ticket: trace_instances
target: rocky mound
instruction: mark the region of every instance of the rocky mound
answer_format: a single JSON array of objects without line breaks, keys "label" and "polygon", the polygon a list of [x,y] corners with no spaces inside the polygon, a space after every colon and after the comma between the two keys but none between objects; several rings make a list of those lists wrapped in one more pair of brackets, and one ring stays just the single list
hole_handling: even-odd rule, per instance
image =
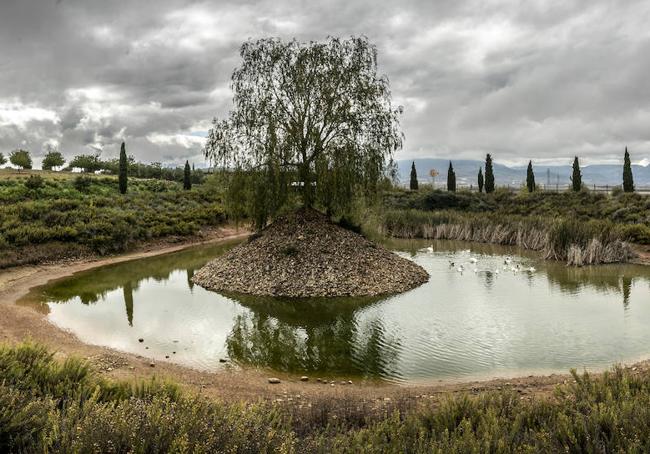
[{"label": "rocky mound", "polygon": [[258,234],[207,264],[193,275],[193,282],[208,289],[257,295],[293,297],[373,296],[405,291],[425,283],[429,277],[426,271],[418,265],[389,251],[358,234],[334,224],[324,215],[314,210],[303,209],[280,218]]}]

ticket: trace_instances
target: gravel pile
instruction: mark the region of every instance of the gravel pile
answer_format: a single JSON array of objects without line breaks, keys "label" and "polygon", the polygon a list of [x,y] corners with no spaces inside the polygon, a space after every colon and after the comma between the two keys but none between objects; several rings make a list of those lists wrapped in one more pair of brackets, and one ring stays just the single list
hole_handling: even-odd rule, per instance
[{"label": "gravel pile", "polygon": [[310,209],[302,209],[278,219],[258,234],[207,264],[194,274],[193,282],[210,290],[233,292],[267,296],[299,297],[370,296],[402,292],[418,286],[429,280],[428,273],[420,266],[387,250],[358,234],[332,223],[325,215]]}]

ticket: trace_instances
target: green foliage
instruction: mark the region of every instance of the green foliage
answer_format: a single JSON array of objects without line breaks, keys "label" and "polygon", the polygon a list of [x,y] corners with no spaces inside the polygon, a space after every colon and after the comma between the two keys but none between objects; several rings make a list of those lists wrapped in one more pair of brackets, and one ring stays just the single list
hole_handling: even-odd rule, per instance
[{"label": "green foliage", "polygon": [[27,189],[35,191],[44,187],[45,183],[43,178],[39,175],[31,175],[26,179],[24,184]]},{"label": "green foliage", "polygon": [[122,195],[127,193],[128,164],[125,147],[125,143],[122,142],[120,151],[119,160],[119,173],[118,175],[119,191]]},{"label": "green foliage", "polygon": [[[508,224],[517,225],[521,220],[525,221],[539,219],[543,224],[545,230],[556,221],[573,220],[580,224],[587,224],[591,221],[599,221],[612,226],[614,236],[629,241],[645,244],[650,244],[647,237],[650,230],[650,198],[637,194],[623,194],[617,196],[588,192],[568,192],[558,193],[538,191],[528,194],[518,194],[507,191],[497,191],[489,197],[482,194],[463,191],[454,193],[436,190],[413,192],[405,191],[395,191],[387,193],[384,197],[383,204],[386,209],[401,211],[416,210],[424,212],[441,211],[456,216],[457,222],[477,218],[488,220],[494,224]],[[415,224],[420,223],[420,219],[413,219],[415,230]],[[430,212],[422,214],[427,217]]]},{"label": "green foliage", "polygon": [[492,158],[490,154],[487,154],[486,158],[485,167],[485,193],[493,193],[495,189],[495,181],[493,169]]},{"label": "green foliage", "polygon": [[573,163],[572,168],[572,176],[570,177],[572,184],[572,189],[574,192],[578,192],[582,190],[582,177],[578,157],[576,156]]},{"label": "green foliage", "polygon": [[418,189],[418,182],[417,173],[415,165],[413,160],[410,175],[410,190],[415,191],[419,190]]},{"label": "green foliage", "polygon": [[218,225],[226,221],[226,216],[221,197],[212,186],[200,185],[193,191],[183,191],[181,185],[173,182],[154,180],[135,180],[130,182],[129,193],[126,197],[113,197],[118,189],[118,179],[111,177],[100,177],[81,175],[73,179],[47,179],[36,192],[27,188],[30,179],[0,180],[0,267],[16,264],[55,258],[61,254],[61,249],[76,250],[84,248],[91,252],[103,254],[125,251],[143,241],[175,235],[185,236],[195,234],[202,227]]},{"label": "green foliage", "polygon": [[79,168],[83,170],[83,172],[89,173],[97,171],[102,169],[102,162],[98,154],[94,155],[80,155],[76,156],[69,162],[68,167],[71,168]]},{"label": "green foliage", "polygon": [[53,149],[49,149],[44,158],[42,162],[42,170],[51,170],[55,167],[63,166],[65,160],[62,154],[58,151]]},{"label": "green foliage", "polygon": [[478,187],[479,193],[482,193],[483,192],[484,184],[484,177],[482,172],[482,168],[480,168],[478,174]]},{"label": "green foliage", "polygon": [[92,183],[92,178],[88,176],[84,175],[80,175],[76,177],[75,177],[73,181],[73,185],[76,190],[83,193],[89,192],[88,191]]},{"label": "green foliage", "polygon": [[627,193],[634,192],[634,184],[632,171],[630,157],[626,146],[625,151],[624,159],[623,176],[623,191]]},{"label": "green foliage", "polygon": [[0,152],[0,166],[6,164],[7,160],[3,153]]},{"label": "green foliage", "polygon": [[191,190],[192,187],[191,172],[189,164],[189,160],[188,162],[187,159],[184,168],[183,188],[186,190]]},{"label": "green foliage", "polygon": [[532,165],[532,161],[529,161],[528,168],[527,166],[527,171],[526,184],[528,192],[531,193],[535,191],[536,186],[535,182],[535,178]]},{"label": "green foliage", "polygon": [[0,451],[5,452],[281,452],[289,453],[314,452],[350,453],[367,452],[451,453],[482,452],[514,453],[557,452],[649,452],[650,434],[646,427],[650,416],[650,374],[646,371],[634,373],[617,367],[598,376],[573,372],[573,383],[557,387],[553,396],[524,398],[512,389],[484,392],[474,395],[460,393],[432,401],[399,400],[377,410],[354,397],[314,400],[308,407],[288,406],[261,402],[233,404],[189,395],[173,385],[156,381],[133,383],[108,381],[95,375],[86,363],[74,358],[59,363],[41,346],[28,343],[10,347],[0,347]]},{"label": "green foliage", "polygon": [[32,169],[32,160],[29,151],[20,149],[11,152],[9,159],[10,163],[23,169]]},{"label": "green foliage", "polygon": [[[392,155],[403,144],[399,124],[400,108],[393,108],[387,78],[377,74],[377,50],[365,37],[345,39],[329,38],[324,42],[301,43],[295,40],[284,42],[278,39],[263,39],[245,42],[241,48],[242,64],[233,73],[234,106],[228,119],[213,122],[205,148],[206,157],[224,169],[234,169],[236,173],[246,173],[253,196],[244,199],[255,220],[263,220],[276,215],[292,198],[287,195],[294,192],[305,206],[319,205],[334,214],[341,214],[350,209],[354,196],[359,193],[368,196],[375,194],[389,167]],[[228,192],[238,197],[237,206],[242,201],[237,192]]]},{"label": "green foliage", "polygon": [[456,190],[456,176],[451,161],[450,161],[448,170],[447,179],[447,190],[451,192],[455,192]]}]

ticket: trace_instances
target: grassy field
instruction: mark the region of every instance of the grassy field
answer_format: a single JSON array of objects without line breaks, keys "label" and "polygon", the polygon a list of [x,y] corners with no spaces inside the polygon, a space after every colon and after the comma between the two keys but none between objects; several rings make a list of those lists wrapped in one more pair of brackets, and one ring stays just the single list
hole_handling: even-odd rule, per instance
[{"label": "grassy field", "polygon": [[397,402],[378,411],[368,411],[360,401],[337,405],[324,401],[301,407],[281,405],[266,402],[233,404],[209,399],[183,391],[176,385],[153,380],[133,383],[111,381],[100,377],[82,360],[71,358],[59,363],[44,347],[29,343],[12,346],[0,346],[0,452],[281,452],[335,452],[348,453],[371,452],[507,453],[516,452],[649,452],[650,438],[647,423],[650,419],[650,377],[647,372],[635,372],[617,368],[600,376],[574,374],[575,383],[559,386],[552,397],[523,399],[512,390],[485,392],[476,395],[460,395],[433,402],[423,401],[416,405]]},{"label": "grassy field", "polygon": [[219,225],[226,221],[219,186],[212,184],[195,185],[190,191],[184,191],[180,183],[158,180],[129,179],[129,189],[126,195],[119,194],[117,177],[111,176],[83,175],[66,172],[11,171],[3,169],[0,174],[0,267],[39,262],[88,254],[106,254],[126,251],[141,242],[174,236],[186,236],[196,234],[201,228]]}]

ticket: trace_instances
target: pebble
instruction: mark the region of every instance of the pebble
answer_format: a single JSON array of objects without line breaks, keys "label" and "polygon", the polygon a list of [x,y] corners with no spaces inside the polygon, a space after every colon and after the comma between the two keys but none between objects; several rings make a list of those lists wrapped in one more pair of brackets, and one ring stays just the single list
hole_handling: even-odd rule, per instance
[{"label": "pebble", "polygon": [[154,364],[153,362],[148,365],[151,367],[155,367],[155,362]]},{"label": "pebble", "polygon": [[268,383],[273,384],[277,384],[281,383],[280,379],[279,378],[271,377],[272,378],[268,378]]},{"label": "pebble", "polygon": [[166,355],[165,358],[168,359],[169,359],[169,355]]},{"label": "pebble", "polygon": [[144,342],[144,339],[143,338],[139,338],[138,340],[140,343]]},{"label": "pebble", "polygon": [[224,358],[220,358],[219,361],[221,363],[226,363],[228,360]]},{"label": "pebble", "polygon": [[309,380],[310,379],[306,376],[303,376],[299,379],[304,382],[305,382]]}]

